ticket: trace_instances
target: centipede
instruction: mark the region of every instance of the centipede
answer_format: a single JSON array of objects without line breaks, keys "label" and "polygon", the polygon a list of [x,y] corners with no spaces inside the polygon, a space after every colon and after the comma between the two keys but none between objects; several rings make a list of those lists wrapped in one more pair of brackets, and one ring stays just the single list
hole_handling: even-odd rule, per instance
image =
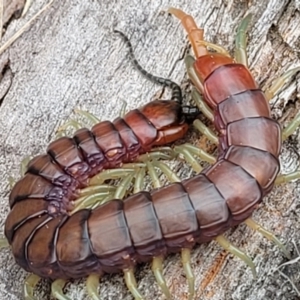
[{"label": "centipede", "polygon": [[[271,190],[275,184],[300,178],[300,171],[289,174],[280,174],[279,157],[282,141],[291,135],[300,124],[300,112],[283,131],[280,124],[271,117],[269,101],[285,83],[288,79],[299,71],[300,67],[288,71],[276,80],[264,94],[259,87],[248,69],[245,32],[251,18],[250,14],[244,18],[238,30],[236,53],[234,58],[222,47],[204,40],[204,31],[197,26],[193,18],[179,9],[169,8],[168,12],[178,18],[187,32],[196,58],[188,55],[185,60],[188,74],[209,115],[213,120],[218,136],[212,139],[218,143],[219,153],[213,164],[192,177],[151,191],[141,191],[123,199],[113,199],[95,208],[84,208],[72,214],[72,204],[78,197],[78,189],[88,186],[90,177],[107,168],[113,168],[124,162],[134,161],[140,154],[149,151],[152,147],[172,142],[185,134],[188,126],[180,116],[184,115],[180,101],[153,101],[138,110],[134,110],[112,122],[101,122],[90,130],[83,129],[75,133],[73,138],[62,138],[51,143],[46,153],[29,161],[27,173],[13,188],[9,198],[11,210],[5,222],[5,234],[17,264],[30,273],[32,289],[40,277],[53,280],[52,293],[60,299],[70,299],[61,292],[66,280],[87,277],[87,290],[92,299],[100,299],[96,287],[102,274],[123,272],[126,284],[135,299],[145,299],[137,287],[133,268],[139,263],[152,261],[152,268],[157,282],[166,298],[173,298],[162,274],[164,257],[168,254],[181,252],[183,267],[188,283],[188,299],[194,299],[195,282],[190,260],[191,251],[198,244],[216,240],[227,250],[242,258],[256,275],[254,263],[246,254],[229,243],[222,234],[230,228],[243,222],[267,236],[280,247],[289,259],[290,254],[275,236],[254,221],[251,216],[256,207]],[[207,129],[197,120],[194,125],[207,134]]]}]

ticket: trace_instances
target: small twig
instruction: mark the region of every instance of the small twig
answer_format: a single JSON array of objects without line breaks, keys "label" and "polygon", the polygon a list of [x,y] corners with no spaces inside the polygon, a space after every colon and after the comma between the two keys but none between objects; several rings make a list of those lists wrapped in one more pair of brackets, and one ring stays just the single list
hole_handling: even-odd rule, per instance
[{"label": "small twig", "polygon": [[299,251],[295,242],[293,241],[292,241],[296,250],[296,251],[298,255],[299,256],[294,259],[289,261],[278,266],[275,270],[276,271],[289,282],[292,286],[294,290],[300,298],[300,292],[297,288],[292,280],[285,274],[281,271],[280,272],[279,268],[289,265],[291,265],[296,263],[300,260],[300,256]]},{"label": "small twig", "polygon": [[277,270],[281,276],[283,276],[292,286],[295,291],[300,298],[300,293],[299,291],[293,282],[289,277],[279,270],[277,268]]},{"label": "small twig", "polygon": [[0,0],[0,42],[2,38],[3,24],[3,1],[5,0]]},{"label": "small twig", "polygon": [[292,242],[298,255],[298,257],[300,257],[300,253],[296,244],[295,240],[292,240]]},{"label": "small twig", "polygon": [[277,267],[277,270],[282,267],[284,266],[291,265],[297,263],[300,259],[300,257],[298,257],[292,260],[290,260],[287,262],[282,264]]},{"label": "small twig", "polygon": [[55,0],[52,0],[47,4],[36,14],[19,30],[6,42],[0,47],[0,55],[22,35],[29,27],[34,20],[38,17],[46,10],[51,6],[54,1]]},{"label": "small twig", "polygon": [[22,17],[24,17],[28,10],[31,4],[32,0],[27,0],[25,3],[24,8],[23,6],[23,10],[21,16]]}]

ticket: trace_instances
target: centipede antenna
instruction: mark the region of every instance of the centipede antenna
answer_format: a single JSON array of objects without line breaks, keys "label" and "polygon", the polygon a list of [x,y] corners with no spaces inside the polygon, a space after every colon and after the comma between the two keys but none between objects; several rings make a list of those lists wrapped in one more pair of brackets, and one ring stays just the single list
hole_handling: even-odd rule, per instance
[{"label": "centipede antenna", "polygon": [[98,274],[92,274],[88,276],[86,283],[87,291],[92,300],[101,300],[101,298],[99,294],[98,293],[98,289],[100,277]]},{"label": "centipede antenna", "polygon": [[286,248],[273,233],[269,231],[256,222],[250,217],[244,221],[245,224],[256,231],[257,231],[260,233],[269,240],[277,245],[285,255],[288,259],[291,259],[291,255],[289,251]]},{"label": "centipede antenna", "polygon": [[182,261],[183,267],[188,283],[188,288],[189,292],[188,299],[191,300],[194,298],[195,288],[195,278],[191,265],[191,260],[190,255],[191,253],[191,249],[185,248],[183,248],[181,252]]},{"label": "centipede antenna", "polygon": [[253,262],[250,257],[238,248],[231,244],[223,235],[220,235],[214,238],[214,239],[226,250],[237,256],[242,260],[250,267],[254,278],[256,279],[257,277],[256,268]]},{"label": "centipede antenna", "polygon": [[163,271],[163,257],[161,256],[157,256],[155,257],[154,257],[152,262],[152,266],[151,268],[153,272],[157,282],[163,293],[166,297],[167,299],[171,299],[172,297],[168,287],[167,286],[165,279],[162,273]]},{"label": "centipede antenna", "polygon": [[53,297],[59,300],[71,300],[70,298],[65,295],[64,296],[63,289],[67,281],[63,279],[56,279],[51,285],[51,292]]},{"label": "centipede antenna", "polygon": [[298,113],[290,123],[283,129],[282,136],[282,140],[286,140],[290,135],[292,135],[299,126],[300,124],[300,112],[298,112]]},{"label": "centipede antenna", "polygon": [[101,120],[93,114],[87,111],[82,110],[78,109],[74,109],[74,111],[75,113],[85,117],[92,125],[94,125],[100,122],[101,122]]},{"label": "centipede antenna", "polygon": [[248,60],[246,48],[247,44],[247,35],[246,35],[248,27],[252,17],[252,14],[248,14],[241,22],[237,29],[237,33],[235,41],[235,60],[239,63],[241,63],[248,67]]},{"label": "centipede antenna", "polygon": [[300,71],[300,66],[295,68],[294,68],[287,71],[273,82],[271,87],[265,91],[265,95],[267,99],[268,100],[270,101],[279,91],[290,79],[290,78],[298,72]]},{"label": "centipede antenna", "polygon": [[24,283],[24,289],[23,291],[24,295],[24,299],[27,300],[35,300],[35,298],[33,295],[35,286],[36,286],[41,278],[38,276],[34,274],[30,274],[26,279]]},{"label": "centipede antenna", "polygon": [[196,119],[193,123],[194,126],[204,135],[212,142],[217,145],[218,145],[219,141],[218,138],[213,131],[209,128],[202,122],[198,119]]},{"label": "centipede antenna", "polygon": [[213,113],[209,106],[208,106],[199,92],[194,88],[192,88],[192,93],[191,91],[192,98],[195,102],[200,111],[204,114],[204,116],[210,120],[211,121],[215,120],[214,119]]},{"label": "centipede antenna", "polygon": [[126,269],[122,271],[124,272],[124,276],[126,284],[127,287],[132,294],[135,300],[144,300],[144,297],[142,296],[137,288],[137,285],[134,274],[133,269]]},{"label": "centipede antenna", "polygon": [[122,38],[126,44],[127,48],[128,48],[129,52],[130,59],[137,70],[148,79],[157,84],[158,84],[169,87],[172,91],[172,95],[171,100],[177,101],[178,103],[182,104],[182,94],[180,86],[178,85],[174,82],[168,79],[163,78],[161,77],[155,76],[146,71],[139,63],[135,58],[132,45],[129,39],[123,32],[116,30],[114,30],[114,32],[119,34]]},{"label": "centipede antenna", "polygon": [[275,181],[275,185],[279,185],[280,184],[289,182],[293,180],[300,179],[300,170],[299,170],[286,174],[282,174],[278,175]]}]

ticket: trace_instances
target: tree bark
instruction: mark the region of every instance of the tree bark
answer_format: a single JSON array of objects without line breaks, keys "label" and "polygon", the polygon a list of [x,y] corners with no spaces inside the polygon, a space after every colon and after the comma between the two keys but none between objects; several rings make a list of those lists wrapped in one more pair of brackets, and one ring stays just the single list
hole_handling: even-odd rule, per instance
[{"label": "tree bark", "polygon": [[[177,19],[161,12],[169,6],[168,1],[128,1],[89,0],[57,1],[1,56],[1,60],[9,58],[9,68],[13,74],[10,88],[3,98],[0,108],[0,173],[1,229],[8,213],[9,175],[18,178],[20,162],[25,156],[43,153],[47,146],[54,138],[56,131],[70,116],[74,116],[73,109],[78,108],[90,111],[104,120],[117,117],[124,99],[127,103],[127,110],[146,104],[161,88],[151,83],[137,72],[127,58],[127,50],[120,37],[112,32],[113,27],[121,30],[130,37],[138,61],[150,72],[173,80],[186,86],[187,77],[181,57],[187,44],[186,34]],[[219,1],[199,0],[182,2],[174,0],[173,6],[180,8],[193,16],[198,24],[205,28],[205,39],[233,51],[236,28],[243,17],[248,13],[253,13],[248,42],[248,49],[250,68],[258,83],[265,89],[286,70],[300,64],[300,1],[277,0],[263,1]],[[223,251],[216,242],[197,246],[192,255],[192,264],[196,278],[196,298],[213,300],[300,299],[291,283],[277,271],[278,266],[287,261],[279,249],[257,233],[242,224],[226,233],[229,240],[248,254],[257,266],[258,280],[253,279],[250,269],[239,259]],[[300,211],[299,204],[300,186],[299,181],[275,187],[252,217],[262,225],[281,237],[291,251],[294,259],[299,258],[295,246],[299,246],[300,230]],[[15,264],[10,248],[0,252],[1,267],[0,278],[1,287],[0,299],[22,299],[22,287],[27,274]],[[282,121],[283,126],[295,115],[299,102],[300,82],[298,73],[271,103],[273,117]],[[178,254],[166,257],[164,273],[174,299],[187,299],[187,286]],[[121,275],[104,276],[98,288],[102,299],[132,299]],[[141,265],[136,272],[138,287],[147,299],[164,299],[148,265]],[[299,168],[299,129],[283,146],[281,158],[283,174]],[[12,21],[2,39],[7,39],[39,10],[42,4],[34,1],[25,18]],[[85,287],[85,279],[67,284],[65,292],[72,299],[89,299]],[[287,266],[279,268],[300,289],[299,264],[297,260]],[[36,299],[50,299],[50,281],[44,280],[36,290]],[[197,144],[196,135],[192,135],[190,142]],[[192,173],[185,171],[184,179]]]}]

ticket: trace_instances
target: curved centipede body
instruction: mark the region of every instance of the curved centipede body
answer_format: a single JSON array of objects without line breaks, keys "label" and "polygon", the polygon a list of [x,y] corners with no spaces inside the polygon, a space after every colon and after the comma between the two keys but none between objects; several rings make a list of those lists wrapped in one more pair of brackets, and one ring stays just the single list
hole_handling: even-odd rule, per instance
[{"label": "curved centipede body", "polygon": [[[11,246],[17,262],[26,270],[45,278],[58,279],[78,278],[94,273],[99,274],[131,270],[139,262],[149,261],[154,257],[159,257],[171,252],[178,252],[182,249],[191,249],[195,244],[209,241],[223,233],[229,228],[247,219],[264,196],[271,191],[280,168],[278,158],[281,147],[281,128],[277,121],[271,119],[268,101],[257,85],[246,66],[223,54],[208,52],[205,46],[195,46],[197,58],[194,67],[199,80],[198,88],[202,93],[207,103],[214,111],[214,124],[219,134],[219,144],[220,152],[216,163],[192,178],[149,192],[140,192],[123,200],[115,199],[95,209],[83,209],[72,215],[68,215],[70,199],[76,200],[76,189],[87,185],[90,176],[102,170],[135,159],[139,154],[149,150],[153,146],[169,142],[185,133],[186,125],[181,119],[174,121],[174,116],[179,116],[178,109],[166,123],[178,123],[180,128],[169,140],[156,129],[164,128],[165,115],[173,110],[169,107],[174,102],[154,102],[113,122],[102,122],[90,131],[86,129],[79,130],[73,138],[63,138],[50,144],[46,154],[33,159],[29,164],[27,175],[17,183],[10,195],[11,211],[5,223],[5,234]],[[160,103],[168,107],[159,118],[147,119],[153,124],[159,124],[150,128],[144,117],[150,106],[149,118],[153,115],[152,104],[155,108]],[[202,40],[201,32],[196,31],[196,38],[191,30],[190,39],[198,38]],[[145,137],[145,132],[141,128],[149,128]],[[107,147],[112,140],[114,147]],[[176,15],[176,10],[170,10]],[[136,294],[136,299],[142,299]]]}]

